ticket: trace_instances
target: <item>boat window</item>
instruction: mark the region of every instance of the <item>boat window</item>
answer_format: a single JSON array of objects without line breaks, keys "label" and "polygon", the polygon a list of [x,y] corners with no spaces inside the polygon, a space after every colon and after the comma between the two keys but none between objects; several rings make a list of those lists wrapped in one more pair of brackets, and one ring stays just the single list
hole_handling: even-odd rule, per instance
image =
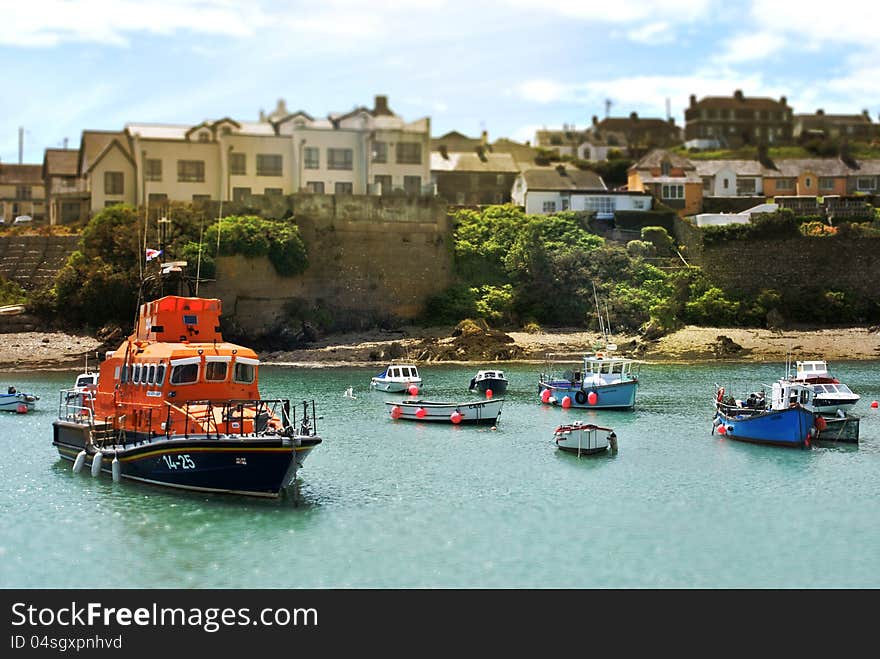
[{"label": "boat window", "polygon": [[807,390],[801,390],[800,395],[800,401],[803,405],[804,404],[808,403],[810,398],[810,392]]},{"label": "boat window", "polygon": [[198,380],[199,368],[199,364],[184,364],[172,367],[170,382],[173,385],[189,384],[194,383]]},{"label": "boat window", "polygon": [[142,365],[138,364],[134,366],[134,373],[132,381],[134,384],[138,384],[142,381],[140,380],[141,372],[141,366]]},{"label": "boat window", "polygon": [[155,380],[155,384],[159,385],[163,384],[166,366],[163,364],[159,364],[157,368],[156,376]]},{"label": "boat window", "polygon": [[227,367],[227,362],[216,362],[212,361],[206,363],[206,374],[205,379],[208,381],[222,381],[226,379]]},{"label": "boat window", "polygon": [[183,319],[185,325],[193,325],[193,326],[198,324],[197,317],[198,316],[194,315],[184,314]]},{"label": "boat window", "polygon": [[249,384],[254,381],[256,369],[253,364],[245,364],[240,362],[236,362],[233,375],[233,380],[238,383],[244,383]]},{"label": "boat window", "polygon": [[148,384],[154,384],[155,380],[156,370],[156,366],[152,364],[149,367],[149,371],[147,380]]},{"label": "boat window", "polygon": [[837,389],[841,392],[843,393],[847,393],[851,394],[852,392],[848,386],[844,384],[839,384],[841,385],[837,385]]},{"label": "boat window", "polygon": [[120,377],[120,368],[121,367],[117,366],[114,371],[114,380],[116,380],[118,381]]}]

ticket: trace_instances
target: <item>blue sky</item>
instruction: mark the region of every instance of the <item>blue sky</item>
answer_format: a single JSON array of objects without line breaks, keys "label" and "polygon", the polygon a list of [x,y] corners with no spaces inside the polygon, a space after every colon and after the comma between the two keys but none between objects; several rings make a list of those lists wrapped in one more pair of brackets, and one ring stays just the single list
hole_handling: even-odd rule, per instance
[{"label": "blue sky", "polygon": [[434,137],[454,129],[473,136],[487,129],[491,138],[533,139],[537,127],[586,126],[594,115],[605,116],[605,99],[612,100],[611,115],[666,116],[666,103],[680,126],[690,95],[728,95],[741,88],[746,95],[786,96],[796,112],[858,113],[867,108],[875,123],[880,113],[880,1],[751,0],[737,3],[711,0],[553,0],[324,0],[317,2],[251,0],[0,0],[0,161],[18,162],[18,128],[24,127],[24,162],[41,163],[45,147],[78,146],[82,129],[120,130],[127,122],[193,124],[209,118],[257,119],[260,109],[273,110],[278,98],[317,117],[372,103],[376,94],[388,94],[391,108],[408,120],[430,116]]}]

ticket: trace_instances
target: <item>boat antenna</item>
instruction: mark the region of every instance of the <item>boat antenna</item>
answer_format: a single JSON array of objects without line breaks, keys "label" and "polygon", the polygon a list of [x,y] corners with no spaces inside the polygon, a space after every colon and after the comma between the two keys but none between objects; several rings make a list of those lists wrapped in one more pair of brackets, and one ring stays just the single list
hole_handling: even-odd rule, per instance
[{"label": "boat antenna", "polygon": [[[195,292],[196,298],[198,295],[199,286],[200,278],[200,271],[202,252],[203,231],[204,227],[204,220],[202,220],[200,227],[200,233],[199,248],[197,262],[197,267],[195,288]],[[219,224],[218,226],[218,237],[219,235]]]},{"label": "boat antenna", "polygon": [[[602,335],[605,342],[607,343],[608,339],[607,332],[599,303],[598,298],[595,282],[591,281],[592,286],[594,295],[594,299],[596,307],[600,331]],[[607,303],[606,305],[606,311],[607,309]]]}]

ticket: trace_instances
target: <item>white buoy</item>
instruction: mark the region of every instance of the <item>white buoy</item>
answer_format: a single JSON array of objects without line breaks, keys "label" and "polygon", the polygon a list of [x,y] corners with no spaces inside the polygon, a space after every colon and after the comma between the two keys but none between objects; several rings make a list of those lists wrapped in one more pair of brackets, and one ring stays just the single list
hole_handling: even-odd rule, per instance
[{"label": "white buoy", "polygon": [[73,473],[79,473],[82,469],[85,462],[86,452],[83,450],[78,453],[73,466]]},{"label": "white buoy", "polygon": [[118,458],[114,455],[111,465],[112,478],[114,482],[119,482],[121,477],[121,466]]},{"label": "white buoy", "polygon": [[94,454],[91,466],[91,473],[93,477],[97,477],[100,473],[102,464],[102,460],[103,456],[101,452],[99,450]]}]

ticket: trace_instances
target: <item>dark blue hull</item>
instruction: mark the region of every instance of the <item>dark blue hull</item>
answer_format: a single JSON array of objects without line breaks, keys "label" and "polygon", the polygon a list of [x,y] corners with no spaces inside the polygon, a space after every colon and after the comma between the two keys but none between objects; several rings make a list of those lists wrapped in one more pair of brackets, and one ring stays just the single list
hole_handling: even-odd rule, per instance
[{"label": "dark blue hull", "polygon": [[[767,411],[751,416],[739,412],[734,408],[719,408],[716,412],[715,424],[712,428],[730,439],[754,443],[801,448],[809,446],[811,439],[816,437],[815,414],[799,406],[781,410]],[[719,430],[723,424],[724,430]]]},{"label": "dark blue hull", "polygon": [[[111,473],[114,455],[118,460],[120,477],[163,486],[199,491],[227,493],[264,497],[279,497],[295,477],[297,469],[310,451],[322,441],[316,436],[298,438],[298,443],[282,436],[222,438],[186,437],[160,438],[132,437],[131,443],[104,447],[101,472]],[[75,423],[56,421],[54,425],[54,444],[62,458],[74,461],[81,450],[86,450],[85,467],[91,469],[95,450],[86,448],[86,427]]]}]

